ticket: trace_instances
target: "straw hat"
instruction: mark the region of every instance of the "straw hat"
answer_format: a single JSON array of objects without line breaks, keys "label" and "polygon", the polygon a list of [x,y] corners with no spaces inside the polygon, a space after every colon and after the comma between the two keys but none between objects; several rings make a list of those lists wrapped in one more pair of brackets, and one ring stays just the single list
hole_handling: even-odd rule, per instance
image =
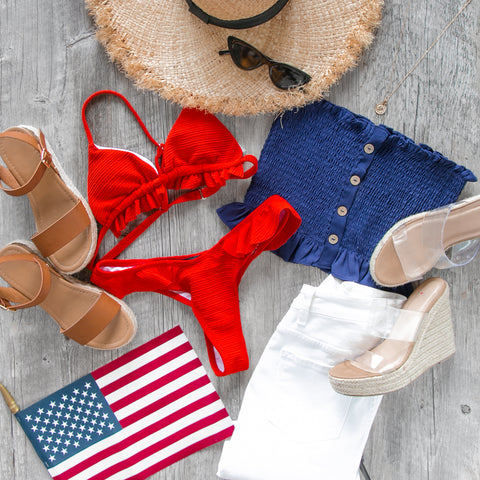
[{"label": "straw hat", "polygon": [[[98,27],[97,37],[104,45],[109,55],[139,87],[154,90],[167,99],[185,106],[204,109],[214,113],[241,115],[274,112],[300,106],[320,98],[330,85],[337,81],[344,72],[355,65],[363,48],[369,45],[373,37],[373,31],[380,21],[383,0],[290,0],[281,11],[270,20],[252,28],[233,30],[207,24],[190,12],[186,0],[86,0],[87,6]],[[274,60],[292,65],[310,74],[313,79],[301,89],[280,90],[271,83],[266,65],[250,72],[236,67],[229,55],[221,56],[217,52],[227,49],[227,38],[231,34],[249,43]],[[210,15],[221,19],[232,20],[255,16],[275,5],[275,0],[196,0],[195,4]]]}]

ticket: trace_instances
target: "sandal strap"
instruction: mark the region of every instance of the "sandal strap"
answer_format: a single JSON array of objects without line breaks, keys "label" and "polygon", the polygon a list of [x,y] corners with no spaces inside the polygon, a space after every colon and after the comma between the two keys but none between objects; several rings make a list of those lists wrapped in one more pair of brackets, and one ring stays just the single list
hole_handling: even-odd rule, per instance
[{"label": "sandal strap", "polygon": [[87,344],[103,331],[107,326],[116,316],[122,307],[119,302],[105,293],[103,291],[96,302],[87,313],[74,324],[67,329],[62,329],[61,333],[82,345]]},{"label": "sandal strap", "polygon": [[31,239],[43,256],[48,257],[55,253],[70,242],[81,233],[90,226],[91,222],[87,211],[80,199],[66,214],[41,232],[36,233]]},{"label": "sandal strap", "polygon": [[51,280],[49,266],[35,255],[31,254],[16,254],[14,255],[7,255],[0,258],[0,263],[13,262],[20,262],[24,261],[33,262],[37,264],[40,270],[41,276],[40,285],[39,289],[34,297],[30,299],[14,288],[10,287],[0,287],[0,308],[15,311],[21,309],[25,309],[40,304],[46,297],[50,290]]},{"label": "sandal strap", "polygon": [[0,181],[6,184],[11,188],[7,189],[0,184],[0,188],[9,195],[14,196],[21,196],[26,194],[33,190],[42,178],[46,170],[51,167],[56,170],[53,164],[52,156],[48,150],[46,145],[46,141],[43,132],[39,131],[39,139],[31,134],[18,130],[8,130],[0,134],[0,138],[7,138],[19,140],[30,145],[40,153],[40,161],[32,176],[24,185],[20,185],[8,169],[2,166],[0,169]]}]

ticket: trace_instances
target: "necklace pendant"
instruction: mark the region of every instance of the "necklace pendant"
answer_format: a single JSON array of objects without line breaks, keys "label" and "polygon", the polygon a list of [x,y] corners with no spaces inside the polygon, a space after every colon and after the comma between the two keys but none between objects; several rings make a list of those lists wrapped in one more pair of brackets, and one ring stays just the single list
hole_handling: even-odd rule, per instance
[{"label": "necklace pendant", "polygon": [[380,103],[379,103],[375,106],[375,110],[376,114],[380,115],[384,115],[387,109],[387,103],[388,102],[384,101]]}]

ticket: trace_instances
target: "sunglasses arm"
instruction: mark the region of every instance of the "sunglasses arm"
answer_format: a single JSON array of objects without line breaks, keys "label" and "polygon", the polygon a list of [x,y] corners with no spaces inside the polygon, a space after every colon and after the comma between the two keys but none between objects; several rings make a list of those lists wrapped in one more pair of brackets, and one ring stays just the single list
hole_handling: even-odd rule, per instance
[{"label": "sunglasses arm", "polygon": [[229,50],[222,50],[218,52],[220,56],[221,55],[226,55],[228,54],[229,56],[230,52]]}]

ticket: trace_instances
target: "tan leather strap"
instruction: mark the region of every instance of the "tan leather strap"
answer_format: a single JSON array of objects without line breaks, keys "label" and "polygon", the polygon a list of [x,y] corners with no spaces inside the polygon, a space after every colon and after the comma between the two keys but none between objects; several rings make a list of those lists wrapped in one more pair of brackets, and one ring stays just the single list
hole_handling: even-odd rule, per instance
[{"label": "tan leather strap", "polygon": [[0,134],[0,138],[7,138],[19,140],[30,145],[40,153],[40,161],[32,176],[24,185],[20,185],[10,172],[4,166],[0,170],[0,181],[6,183],[11,189],[6,189],[0,184],[0,188],[9,195],[14,196],[21,196],[26,194],[33,190],[40,181],[46,170],[52,166],[52,156],[47,150],[45,138],[40,130],[38,139],[25,131],[11,129]]},{"label": "tan leather strap", "polygon": [[73,325],[67,329],[61,330],[63,334],[82,345],[87,344],[105,329],[108,324],[114,319],[120,310],[121,306],[117,300],[102,292],[97,301],[88,312]]},{"label": "tan leather strap", "polygon": [[40,270],[41,276],[39,289],[36,295],[31,299],[30,299],[14,288],[8,287],[0,287],[0,308],[14,311],[31,307],[40,304],[46,297],[50,291],[51,279],[48,265],[35,255],[31,254],[17,254],[0,257],[0,263],[13,262],[20,262],[24,261],[33,262],[37,264]]},{"label": "tan leather strap", "polygon": [[83,231],[90,226],[90,218],[80,199],[75,206],[54,223],[41,232],[35,234],[31,239],[40,251],[44,257],[48,257],[70,242]]}]

